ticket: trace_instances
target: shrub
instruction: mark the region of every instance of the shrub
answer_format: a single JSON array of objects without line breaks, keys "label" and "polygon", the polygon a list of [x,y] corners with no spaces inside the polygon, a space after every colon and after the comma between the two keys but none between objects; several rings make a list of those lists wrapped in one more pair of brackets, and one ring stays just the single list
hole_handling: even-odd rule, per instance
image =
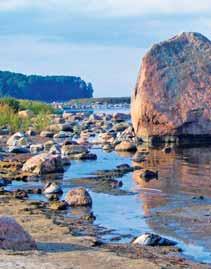
[{"label": "shrub", "polygon": [[[0,101],[0,128],[4,128],[5,127],[9,128],[11,132],[20,131],[24,131],[28,130],[30,126],[37,130],[38,131],[40,131],[46,128],[50,123],[51,118],[49,114],[54,113],[54,108],[50,105],[41,102],[24,100],[17,100],[13,98],[7,98],[1,98]],[[19,116],[18,113],[19,110],[27,110],[32,111],[34,116],[30,116],[25,118]]]},{"label": "shrub", "polygon": [[11,108],[16,112],[19,110],[19,101],[14,98],[8,97],[3,97],[5,98],[1,98],[0,101],[0,105],[7,105]]},{"label": "shrub", "polygon": [[41,131],[45,129],[46,129],[46,128],[50,123],[51,119],[50,115],[42,112],[38,114],[33,120],[33,126],[37,131]]},{"label": "shrub", "polygon": [[52,113],[54,112],[54,108],[50,105],[42,102],[37,101],[23,100],[19,100],[19,109],[22,110],[28,110],[32,111],[36,115],[40,113],[48,113],[46,114]]},{"label": "shrub", "polygon": [[17,113],[8,105],[4,104],[5,105],[1,104],[0,107],[0,128],[9,127],[10,131],[12,132],[19,131],[23,131],[28,129],[30,124],[30,121],[27,119],[21,119],[19,118]]}]

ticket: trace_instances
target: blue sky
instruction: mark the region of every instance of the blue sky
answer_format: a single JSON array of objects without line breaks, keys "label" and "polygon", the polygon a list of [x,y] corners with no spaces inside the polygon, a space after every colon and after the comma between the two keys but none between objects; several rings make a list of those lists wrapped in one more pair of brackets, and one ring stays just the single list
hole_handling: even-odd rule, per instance
[{"label": "blue sky", "polygon": [[77,75],[88,81],[92,82],[95,90],[95,96],[129,96],[134,87],[143,55],[153,44],[173,36],[178,33],[185,31],[197,31],[211,38],[211,0],[126,0],[8,0],[0,0],[0,69],[26,73]]}]

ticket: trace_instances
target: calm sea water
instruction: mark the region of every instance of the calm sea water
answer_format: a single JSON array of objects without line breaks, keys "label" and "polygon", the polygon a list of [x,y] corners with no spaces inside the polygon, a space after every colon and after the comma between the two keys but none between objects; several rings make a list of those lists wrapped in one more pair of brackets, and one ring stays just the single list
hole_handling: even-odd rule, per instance
[{"label": "calm sea water", "polygon": [[[136,171],[121,178],[123,185],[123,189],[131,192],[134,194],[117,196],[101,193],[97,193],[89,190],[93,199],[93,211],[96,217],[95,223],[104,227],[116,230],[105,239],[120,234],[125,236],[122,241],[128,242],[132,239],[129,235],[136,236],[148,231],[160,234],[169,238],[174,239],[183,250],[185,254],[196,260],[206,262],[211,262],[211,164],[211,148],[187,148],[185,149],[175,149],[169,154],[165,154],[162,150],[156,149],[149,149],[149,154],[147,160],[141,166],[145,168],[159,171],[159,179],[146,182],[140,178],[140,171]],[[97,161],[72,161],[72,165],[66,170],[62,178],[57,181],[63,185],[64,195],[71,189],[71,179],[92,175],[97,170],[114,168],[120,164],[126,163],[133,165],[130,154],[125,153],[120,155],[115,152],[107,153],[98,148],[91,151],[98,155]],[[42,187],[42,182],[28,183],[15,182],[8,189],[14,189],[19,187],[26,188],[33,186],[37,186]],[[41,195],[33,195],[33,199],[45,200],[46,198]],[[204,196],[204,199],[200,198],[199,196]]]}]

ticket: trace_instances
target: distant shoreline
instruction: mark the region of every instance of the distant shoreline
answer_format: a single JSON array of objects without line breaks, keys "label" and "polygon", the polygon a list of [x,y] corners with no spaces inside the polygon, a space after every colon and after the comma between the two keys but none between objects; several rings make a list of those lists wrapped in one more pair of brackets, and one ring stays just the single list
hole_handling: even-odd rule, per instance
[{"label": "distant shoreline", "polygon": [[105,103],[110,104],[121,104],[123,103],[130,104],[131,100],[131,98],[129,97],[101,97],[97,98],[87,98],[77,99],[73,99],[68,102],[65,103],[68,103],[70,105],[79,104],[88,105],[95,103],[101,104]]}]

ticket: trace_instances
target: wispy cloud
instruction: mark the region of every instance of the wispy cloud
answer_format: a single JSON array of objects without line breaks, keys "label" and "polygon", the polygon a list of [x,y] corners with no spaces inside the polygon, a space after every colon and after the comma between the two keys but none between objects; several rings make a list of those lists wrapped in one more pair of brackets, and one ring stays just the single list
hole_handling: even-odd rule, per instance
[{"label": "wispy cloud", "polygon": [[141,57],[148,48],[153,44],[166,39],[180,32],[187,31],[197,31],[211,38],[210,28],[211,24],[211,0],[89,0],[0,0],[0,69],[28,73],[53,74],[69,74],[81,76],[88,81],[92,81],[96,90],[96,95],[129,95],[135,83]]},{"label": "wispy cloud", "polygon": [[87,13],[97,16],[130,16],[134,15],[157,14],[171,14],[184,13],[188,14],[193,13],[207,13],[211,12],[211,0],[192,1],[194,0],[137,0],[106,0],[102,1],[98,0],[47,0],[0,0],[0,10],[10,10],[26,8],[36,8],[47,9],[53,11],[53,10],[58,12],[60,10],[71,13],[76,13],[80,14]]}]

